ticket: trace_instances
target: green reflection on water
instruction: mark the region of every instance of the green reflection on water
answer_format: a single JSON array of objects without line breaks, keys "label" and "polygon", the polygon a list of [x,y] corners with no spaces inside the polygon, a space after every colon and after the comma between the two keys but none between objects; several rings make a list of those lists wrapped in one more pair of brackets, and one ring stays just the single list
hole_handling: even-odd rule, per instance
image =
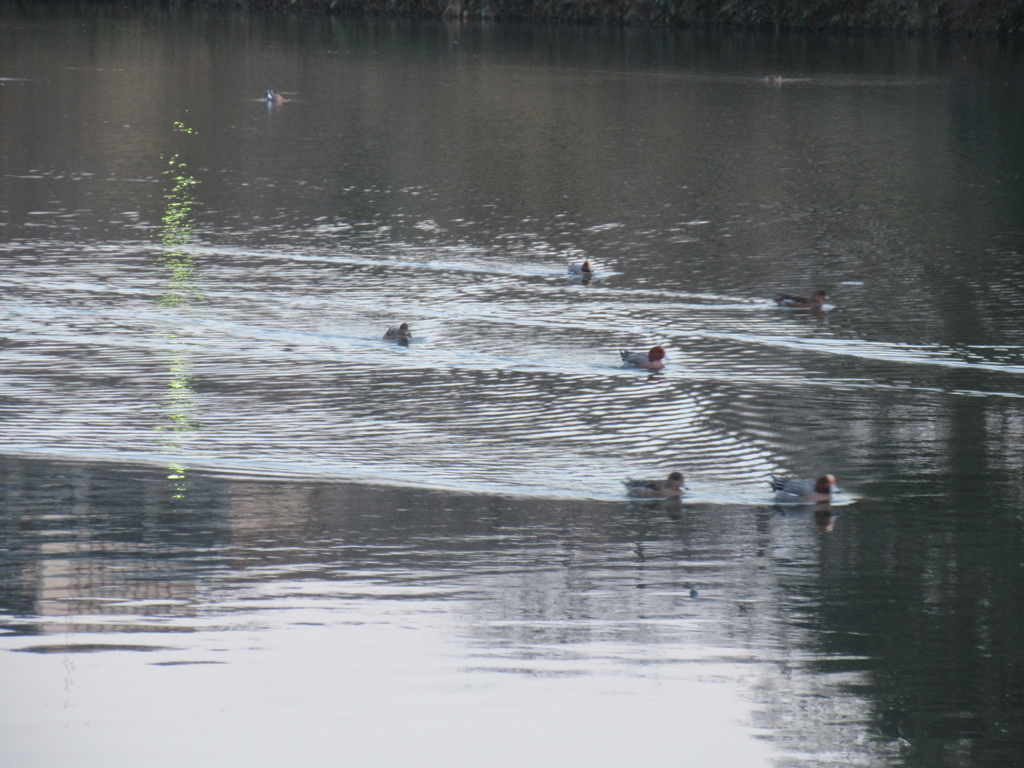
[{"label": "green reflection on water", "polygon": [[[157,258],[157,264],[165,270],[167,277],[166,289],[158,299],[159,305],[171,309],[182,309],[200,296],[193,285],[194,260],[184,247],[190,239],[197,202],[194,198],[194,192],[199,183],[187,170],[187,165],[177,153],[165,159],[167,166],[163,172],[171,187],[165,197],[166,205],[157,237],[163,249]],[[168,390],[160,404],[164,421],[154,428],[167,436],[161,441],[161,451],[168,453],[180,453],[185,435],[199,430],[199,424],[192,418],[196,407],[194,400],[195,392],[191,385],[191,336],[169,326],[161,335],[172,343],[169,365]],[[186,469],[177,463],[167,465],[168,480],[173,486],[173,498],[182,498],[186,491]],[[177,133],[194,136],[195,130],[176,120],[172,129]]]},{"label": "green reflection on water", "polygon": [[[171,190],[165,195],[166,205],[158,238],[164,249],[158,258],[158,264],[166,269],[169,276],[167,289],[160,299],[160,305],[172,307],[188,302],[196,296],[191,280],[194,267],[192,257],[182,249],[190,237],[193,220],[193,209],[198,205],[191,194],[199,182],[188,173],[186,164],[176,152],[168,159],[163,174],[171,183]],[[194,131],[179,120],[174,123],[174,132],[194,135]]]}]

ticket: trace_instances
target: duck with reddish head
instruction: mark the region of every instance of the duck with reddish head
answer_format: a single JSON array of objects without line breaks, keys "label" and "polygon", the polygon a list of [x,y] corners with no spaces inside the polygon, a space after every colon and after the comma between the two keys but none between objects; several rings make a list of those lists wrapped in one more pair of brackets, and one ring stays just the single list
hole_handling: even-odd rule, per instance
[{"label": "duck with reddish head", "polygon": [[641,480],[631,479],[624,481],[626,488],[627,495],[636,498],[667,498],[681,496],[686,490],[682,473],[675,471],[668,475],[667,480]]},{"label": "duck with reddish head", "polygon": [[786,504],[804,504],[830,502],[838,489],[835,484],[835,477],[829,474],[823,474],[814,481],[786,478],[778,478],[773,475],[770,481],[776,502]]},{"label": "duck with reddish head", "polygon": [[798,309],[821,309],[828,297],[827,293],[823,290],[817,290],[808,297],[783,294],[774,299],[779,306]]},{"label": "duck with reddish head", "polygon": [[567,272],[570,276],[589,278],[593,276],[593,270],[588,258],[581,263],[569,264]]},{"label": "duck with reddish head", "polygon": [[268,87],[266,93],[266,100],[269,104],[273,104],[275,105],[284,103],[285,99],[281,93],[273,89]]},{"label": "duck with reddish head", "polygon": [[626,350],[619,351],[623,363],[629,366],[653,370],[661,370],[664,366],[665,350],[661,345],[652,347],[647,353],[630,352]]}]

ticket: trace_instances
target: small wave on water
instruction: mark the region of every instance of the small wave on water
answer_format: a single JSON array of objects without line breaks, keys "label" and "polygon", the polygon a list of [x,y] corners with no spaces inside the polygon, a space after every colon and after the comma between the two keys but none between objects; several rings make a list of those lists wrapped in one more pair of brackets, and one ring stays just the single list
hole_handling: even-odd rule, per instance
[{"label": "small wave on water", "polygon": [[[969,357],[953,349],[850,337],[841,325],[767,307],[762,299],[623,287],[614,277],[587,287],[565,281],[562,262],[505,259],[492,267],[479,250],[422,253],[408,245],[341,254],[220,247],[207,244],[187,248],[188,275],[173,277],[149,244],[39,242],[7,245],[3,339],[6,451],[164,464],[232,474],[337,479],[476,492],[600,499],[622,499],[622,479],[684,470],[697,503],[771,503],[766,477],[803,469],[790,466],[794,435],[759,399],[759,393],[796,389],[811,400],[854,389],[913,388],[988,396],[1020,396],[1005,382],[1024,372],[1021,349],[972,350]],[[668,347],[668,366],[658,373],[626,369],[618,362],[619,349],[644,350],[656,343]],[[406,347],[382,341],[383,329],[402,320],[411,323],[414,341]],[[918,373],[921,366],[951,371],[949,381]],[[974,388],[954,376],[962,369],[982,377]]]}]

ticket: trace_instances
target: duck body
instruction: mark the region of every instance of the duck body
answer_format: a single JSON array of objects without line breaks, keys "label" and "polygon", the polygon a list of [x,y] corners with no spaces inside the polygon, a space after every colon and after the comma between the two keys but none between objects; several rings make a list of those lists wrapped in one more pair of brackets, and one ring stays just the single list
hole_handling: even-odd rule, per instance
[{"label": "duck body", "polygon": [[810,297],[796,296],[788,294],[783,294],[775,298],[776,303],[780,306],[792,308],[805,309],[820,309],[828,298],[827,293],[821,289],[812,293]]},{"label": "duck body", "polygon": [[412,339],[411,331],[407,323],[403,322],[397,328],[393,326],[388,327],[383,337],[384,340],[406,342]]},{"label": "duck body", "polygon": [[285,100],[281,93],[271,88],[267,88],[266,97],[265,97],[267,102],[273,104],[279,104],[284,102]]},{"label": "duck body", "polygon": [[667,498],[681,496],[686,490],[683,475],[679,472],[671,472],[665,480],[645,480],[631,479],[624,481],[626,488],[627,495],[636,498]]},{"label": "duck body", "polygon": [[568,275],[586,277],[591,277],[593,273],[592,268],[588,259],[579,264],[570,264],[568,267]]},{"label": "duck body", "polygon": [[664,348],[660,346],[654,346],[646,353],[630,352],[626,350],[619,351],[623,363],[629,366],[653,370],[657,370],[663,368],[664,364],[663,360],[666,354]]},{"label": "duck body", "polygon": [[815,481],[787,478],[779,478],[772,476],[770,482],[776,502],[786,504],[815,503],[832,501],[832,494],[838,491],[834,476],[826,474],[818,477]]}]

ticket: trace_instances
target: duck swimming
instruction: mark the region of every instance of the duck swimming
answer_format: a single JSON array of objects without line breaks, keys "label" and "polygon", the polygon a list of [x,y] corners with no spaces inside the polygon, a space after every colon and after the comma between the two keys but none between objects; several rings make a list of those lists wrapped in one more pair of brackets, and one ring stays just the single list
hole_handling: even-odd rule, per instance
[{"label": "duck swimming", "polygon": [[776,502],[793,504],[828,502],[832,500],[832,494],[838,491],[835,482],[835,477],[827,473],[818,477],[816,481],[772,477],[770,481]]},{"label": "duck swimming", "polygon": [[663,368],[664,364],[662,361],[666,353],[664,348],[661,345],[652,347],[647,353],[637,353],[624,350],[620,351],[620,355],[623,362],[627,365],[640,368],[656,370]]},{"label": "duck swimming", "polygon": [[667,480],[639,480],[631,479],[624,481],[626,488],[627,495],[636,498],[664,498],[681,496],[686,490],[682,473],[675,471],[668,475]]},{"label": "duck swimming", "polygon": [[412,338],[411,332],[407,323],[403,322],[399,327],[388,327],[383,337],[384,340],[407,342]]},{"label": "duck swimming", "polygon": [[271,88],[267,88],[266,97],[267,102],[273,104],[282,104],[285,100],[282,94],[275,90]]},{"label": "duck swimming", "polygon": [[809,297],[795,296],[787,294],[783,294],[775,298],[776,303],[780,306],[792,308],[813,309],[820,309],[823,305],[825,300],[829,298],[826,292],[822,290],[817,290]]},{"label": "duck swimming", "polygon": [[570,264],[568,267],[568,274],[573,275],[587,277],[592,276],[592,268],[588,259],[579,264]]}]

